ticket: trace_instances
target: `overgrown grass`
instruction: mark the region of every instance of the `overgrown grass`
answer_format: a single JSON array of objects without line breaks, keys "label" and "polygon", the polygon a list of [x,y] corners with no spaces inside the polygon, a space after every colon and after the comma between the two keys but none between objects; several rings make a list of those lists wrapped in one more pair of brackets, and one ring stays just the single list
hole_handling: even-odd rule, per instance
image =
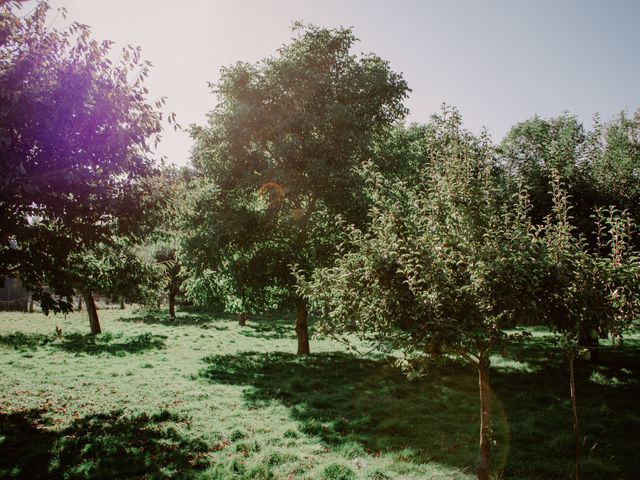
[{"label": "overgrown grass", "polygon": [[[473,479],[477,456],[478,414],[477,378],[473,368],[451,361],[431,369],[427,376],[410,382],[384,357],[356,357],[328,340],[312,342],[313,355],[303,358],[295,356],[295,337],[291,317],[274,316],[251,319],[243,329],[229,316],[193,312],[180,314],[176,322],[169,322],[163,312],[101,311],[104,335],[89,337],[86,314],[74,314],[64,318],[46,318],[39,314],[0,313],[0,478],[120,478],[277,479]],[[566,364],[549,333],[537,329],[530,340],[493,359],[492,382],[494,394],[493,456],[496,475],[504,479],[571,479],[573,447]],[[580,365],[578,372],[578,399],[584,437],[585,479],[640,479],[640,435],[640,335],[627,336],[624,348],[603,348],[600,365]],[[56,322],[63,328],[61,339],[53,332]]]}]

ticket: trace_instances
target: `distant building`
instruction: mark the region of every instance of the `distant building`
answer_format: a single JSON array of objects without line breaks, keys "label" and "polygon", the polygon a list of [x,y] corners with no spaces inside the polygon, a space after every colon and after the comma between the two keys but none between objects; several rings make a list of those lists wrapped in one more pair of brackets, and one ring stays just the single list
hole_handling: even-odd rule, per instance
[{"label": "distant building", "polygon": [[10,277],[4,277],[4,284],[0,289],[0,311],[28,311],[30,296],[29,292],[24,288],[17,279]]}]

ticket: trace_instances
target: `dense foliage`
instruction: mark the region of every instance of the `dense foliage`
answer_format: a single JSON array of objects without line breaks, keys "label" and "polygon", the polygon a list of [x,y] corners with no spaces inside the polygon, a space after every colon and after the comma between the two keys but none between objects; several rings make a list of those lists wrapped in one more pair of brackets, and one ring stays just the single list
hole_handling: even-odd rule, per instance
[{"label": "dense foliage", "polygon": [[492,172],[491,146],[485,137],[478,138],[463,129],[457,111],[446,109],[426,127],[429,132],[426,158],[413,177],[421,180],[415,183],[387,183],[382,176],[371,173],[373,194],[377,201],[371,211],[371,226],[366,232],[353,228],[347,245],[332,267],[318,270],[303,290],[323,314],[320,330],[326,333],[353,333],[409,355],[431,355],[454,354],[478,366],[482,404],[479,478],[489,478],[489,356],[494,348],[509,338],[503,329],[536,312],[535,265],[531,265],[538,245],[530,240],[532,228],[528,221],[524,202],[512,213],[499,204],[496,190],[499,186]]},{"label": "dense foliage", "polygon": [[[294,25],[295,36],[272,56],[254,64],[238,63],[222,70],[219,82],[211,86],[218,99],[204,126],[191,126],[194,143],[190,169],[161,168],[153,161],[152,148],[161,130],[163,100],[150,104],[144,82],[150,66],[136,48],[126,47],[117,61],[111,61],[111,43],[92,40],[88,27],[77,23],[61,30],[46,25],[48,2],[38,1],[31,12],[22,13],[19,1],[0,2],[0,276],[16,276],[41,300],[43,312],[70,312],[72,295],[80,293],[86,302],[92,334],[101,333],[93,293],[148,304],[167,298],[170,322],[179,323],[175,302],[182,296],[201,306],[216,306],[239,315],[243,327],[248,315],[295,306],[298,354],[310,354],[307,318],[310,306],[317,315],[316,332],[350,345],[364,346],[399,358],[398,363],[415,378],[433,365],[425,360],[458,360],[477,369],[480,404],[479,480],[491,478],[491,355],[528,334],[513,327],[544,325],[558,335],[568,359],[576,450],[576,479],[580,477],[580,446],[574,361],[597,356],[598,338],[610,335],[619,341],[640,315],[640,243],[636,222],[640,220],[640,110],[603,123],[596,115],[589,131],[569,112],[548,120],[536,116],[515,125],[498,146],[484,132],[477,136],[465,129],[458,111],[446,106],[426,124],[403,125],[407,82],[377,55],[352,53],[357,40],[350,29]],[[308,372],[297,369],[321,360],[288,358],[286,366],[304,377]],[[258,367],[257,353],[235,358],[246,369]],[[326,466],[323,476],[351,475],[338,464]],[[206,376],[230,375],[215,369],[229,360],[214,358]],[[287,398],[305,397],[304,383],[296,380]],[[146,337],[130,347],[165,346]],[[274,366],[268,363],[259,375],[265,383]],[[89,352],[100,351],[100,342],[91,336]],[[281,393],[271,385],[261,386],[277,398]],[[244,373],[229,367],[236,379]]]},{"label": "dense foliage", "polygon": [[610,122],[602,123],[596,114],[592,130],[587,130],[575,116],[565,113],[556,118],[546,119],[536,117],[514,125],[498,148],[500,162],[513,189],[522,184],[530,194],[532,205],[532,217],[536,223],[541,223],[553,211],[553,178],[558,175],[572,200],[572,215],[577,229],[575,233],[582,234],[593,247],[597,241],[591,216],[596,208],[612,206],[627,211],[637,221],[640,215],[640,110],[632,116],[622,112]]},{"label": "dense foliage", "polygon": [[[76,23],[61,31],[46,25],[48,6],[47,2],[39,2],[31,13],[23,12],[17,2],[8,2],[0,6],[0,99],[0,239],[0,275],[18,275],[26,286],[40,294],[44,309],[69,310],[68,302],[52,298],[51,292],[66,296],[73,292],[76,279],[66,274],[77,260],[74,254],[103,243],[109,243],[114,236],[134,236],[141,233],[145,215],[145,201],[149,192],[144,180],[155,171],[149,150],[160,130],[160,115],[156,109],[161,104],[149,105],[144,83],[150,64],[140,59],[139,49],[125,48],[118,62],[110,61],[111,41],[98,42],[90,37],[89,27]],[[50,290],[41,290],[46,283]]]},{"label": "dense foliage", "polygon": [[199,229],[189,228],[185,252],[198,272],[205,272],[210,279],[206,284],[224,292],[222,298],[227,307],[246,313],[292,302],[297,305],[299,353],[309,352],[305,300],[294,293],[295,280],[290,270],[292,263],[307,271],[329,263],[340,235],[335,219],[339,215],[351,222],[363,224],[366,208],[359,167],[371,154],[374,140],[406,113],[402,102],[408,90],[405,81],[390,70],[387,62],[374,55],[357,56],[350,52],[356,40],[349,29],[332,30],[298,25],[298,35],[275,55],[254,65],[239,63],[224,70],[216,89],[219,100],[206,127],[194,127],[191,132],[196,142],[192,159],[195,166],[210,182],[203,187],[203,202],[211,206]]}]

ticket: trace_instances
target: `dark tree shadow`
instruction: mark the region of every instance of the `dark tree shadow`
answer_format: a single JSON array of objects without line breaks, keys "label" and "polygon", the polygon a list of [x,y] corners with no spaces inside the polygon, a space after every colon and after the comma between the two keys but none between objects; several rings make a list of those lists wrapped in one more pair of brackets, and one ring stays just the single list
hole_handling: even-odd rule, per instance
[{"label": "dark tree shadow", "polygon": [[[317,436],[329,445],[338,448],[346,442],[356,442],[368,451],[395,451],[409,461],[430,461],[473,470],[477,461],[477,444],[479,424],[477,378],[473,368],[453,362],[434,368],[427,376],[416,381],[409,381],[398,370],[381,359],[362,358],[339,352],[324,353],[303,357],[285,353],[244,352],[234,355],[216,355],[205,358],[206,367],[200,371],[200,377],[211,382],[245,386],[245,399],[250,408],[276,401],[287,406],[303,433]],[[493,368],[491,375],[493,394],[493,469],[504,472],[503,479],[570,478],[573,470],[573,436],[567,371],[561,351],[548,339],[541,339],[542,345],[527,343],[513,349],[508,355],[534,366],[533,371]],[[640,479],[636,453],[640,450],[640,418],[637,414],[637,401],[640,397],[638,370],[640,350],[602,350],[601,364],[595,367],[584,363],[578,367],[578,404],[585,439],[584,478],[597,479]],[[601,375],[602,381],[594,381],[594,375]]]},{"label": "dark tree shadow", "polygon": [[98,336],[75,334],[65,335],[61,341],[50,344],[52,348],[59,349],[70,353],[94,355],[105,354],[119,356],[142,353],[151,350],[156,350],[165,348],[165,341],[168,336],[145,333],[130,337],[124,337],[114,336],[107,333]]},{"label": "dark tree shadow", "polygon": [[145,478],[157,479],[172,478],[192,478],[196,472],[208,466],[206,455],[208,448],[204,441],[184,436],[179,430],[186,419],[170,412],[164,411],[154,415],[123,416],[122,412],[116,411],[106,414],[88,416],[75,421],[61,432],[44,431],[33,426],[34,418],[43,413],[34,411],[0,416],[4,440],[0,445],[0,478],[59,479],[104,479]]},{"label": "dark tree shadow", "polygon": [[[252,338],[256,338],[268,340],[287,339],[296,339],[295,325],[292,319],[273,318],[271,319],[260,318],[255,320],[250,320],[240,332],[241,335]],[[312,334],[310,325],[310,335]]]},{"label": "dark tree shadow", "polygon": [[42,347],[78,354],[98,355],[102,354],[118,356],[141,353],[151,350],[165,348],[165,341],[168,336],[145,333],[129,337],[124,337],[107,333],[99,335],[68,334],[59,339],[51,335],[14,333],[8,335],[0,336],[0,344],[18,350],[35,350]]},{"label": "dark tree shadow", "polygon": [[57,438],[56,434],[47,430],[44,425],[40,422],[42,411],[38,410],[31,410],[23,412],[6,414],[0,412],[0,479],[44,479],[49,478],[48,470],[50,458],[50,451]]},{"label": "dark tree shadow", "polygon": [[249,386],[244,391],[246,401],[250,407],[265,405],[275,400],[290,408],[292,417],[299,422],[301,431],[306,434],[316,436],[329,445],[338,448],[347,442],[360,444],[365,452],[402,451],[402,455],[411,461],[435,461],[459,468],[464,468],[475,462],[477,446],[477,380],[472,371],[455,363],[448,364],[446,373],[434,369],[429,378],[410,381],[398,370],[380,358],[363,358],[340,352],[330,352],[303,357],[281,352],[268,353],[244,352],[234,355],[217,355],[204,358],[207,367],[200,371],[200,378],[216,383]]},{"label": "dark tree shadow", "polygon": [[158,311],[147,311],[133,317],[123,317],[118,321],[146,324],[154,324],[168,326],[196,326],[204,329],[227,330],[228,326],[222,326],[214,324],[222,321],[228,321],[235,320],[232,315],[223,313],[212,313],[200,312],[190,313],[180,312],[175,319],[170,319],[166,312]]},{"label": "dark tree shadow", "polygon": [[0,336],[0,345],[17,350],[34,350],[51,342],[56,338],[52,335],[36,334],[25,334],[21,332],[14,333]]},{"label": "dark tree shadow", "polygon": [[[504,405],[511,432],[510,458],[505,471],[505,478],[571,478],[574,466],[574,443],[569,391],[568,358],[551,336],[532,339],[512,347],[508,357],[522,361],[533,367],[534,372],[511,370],[494,372],[492,379],[493,389]],[[640,417],[637,413],[637,403],[640,398],[640,345],[631,344],[622,348],[614,348],[603,344],[600,349],[600,360],[597,364],[585,361],[576,362],[577,404],[583,442],[583,478],[607,480],[615,478],[632,480],[640,477],[640,464],[637,460],[637,453],[640,449]]]}]

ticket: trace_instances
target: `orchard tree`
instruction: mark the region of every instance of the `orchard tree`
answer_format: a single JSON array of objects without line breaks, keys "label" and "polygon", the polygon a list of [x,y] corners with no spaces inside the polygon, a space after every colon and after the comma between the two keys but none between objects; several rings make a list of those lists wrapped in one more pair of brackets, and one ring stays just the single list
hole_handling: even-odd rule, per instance
[{"label": "orchard tree", "polygon": [[178,168],[174,166],[163,165],[159,173],[151,179],[152,187],[152,201],[162,206],[151,211],[153,218],[152,223],[154,227],[153,231],[141,249],[145,258],[155,264],[160,278],[156,304],[160,306],[162,293],[166,294],[168,305],[168,313],[171,320],[176,319],[176,298],[182,292],[183,274],[183,264],[179,250],[182,232],[181,219],[185,216],[188,203],[186,199],[194,184],[194,172],[187,167]]},{"label": "orchard tree", "polygon": [[227,252],[222,263],[215,254],[207,265],[210,272],[232,280],[226,283],[242,301],[270,297],[257,293],[271,291],[276,286],[297,308],[298,354],[309,353],[306,300],[294,292],[295,279],[289,270],[291,263],[308,272],[331,261],[337,239],[331,234],[338,231],[335,219],[338,214],[351,223],[362,224],[365,218],[366,204],[359,167],[370,157],[375,139],[386,133],[392,124],[403,117],[406,111],[403,102],[408,90],[405,80],[390,70],[388,63],[373,54],[358,56],[350,53],[356,39],[350,30],[296,25],[297,35],[274,56],[253,64],[239,63],[225,69],[215,89],[219,103],[209,114],[208,126],[191,128],[195,144],[192,157],[193,165],[215,185],[222,212],[217,224],[227,219],[231,225],[219,225],[218,233],[209,228],[213,242],[210,248]]},{"label": "orchard tree", "polygon": [[228,205],[229,200],[211,182],[204,180],[193,183],[186,197],[187,201],[181,217],[181,234],[180,253],[185,272],[185,290],[189,298],[199,304],[222,303],[228,311],[238,314],[242,326],[248,315],[287,304],[292,299],[287,283],[291,274],[289,269],[290,255],[296,253],[289,234],[279,235],[288,225],[279,225],[278,221],[283,220],[277,211],[269,209],[259,193],[245,203],[237,203],[232,206]]},{"label": "orchard tree", "polygon": [[[557,118],[545,119],[534,117],[513,127],[501,144],[499,150],[501,163],[512,191],[522,185],[529,193],[532,204],[531,215],[534,223],[542,225],[556,214],[558,185],[554,185],[554,178],[563,184],[561,190],[571,198],[571,242],[565,238],[566,244],[585,254],[598,250],[602,253],[603,244],[593,224],[592,216],[597,209],[610,206],[622,210],[637,222],[640,216],[640,113],[630,116],[622,111],[616,118],[603,124],[595,114],[592,130],[586,130],[575,116],[565,113]],[[598,334],[605,335],[606,329],[580,328],[578,340],[583,348],[592,348],[590,358],[595,362],[598,358]],[[636,238],[631,240],[636,248],[640,248],[640,240]],[[593,299],[600,299],[597,294]]]},{"label": "orchard tree", "polygon": [[[98,42],[91,38],[88,26],[75,23],[61,31],[46,25],[45,21],[49,7],[46,1],[39,1],[31,13],[21,11],[19,3],[9,1],[0,6],[0,249],[0,275],[18,275],[23,283],[40,297],[44,311],[69,311],[72,305],[63,298],[71,294],[76,277],[67,273],[77,270],[78,254],[123,236],[134,238],[143,233],[147,206],[143,203],[149,192],[146,180],[156,169],[149,153],[161,129],[160,101],[150,106],[144,84],[151,63],[141,60],[139,48],[126,47],[117,63],[110,60],[111,41]],[[86,269],[87,282],[92,283],[94,274]],[[64,295],[55,299],[50,292]]]},{"label": "orchard tree", "polygon": [[480,400],[480,462],[477,478],[484,480],[490,477],[490,354],[503,343],[514,338],[503,330],[536,314],[536,281],[538,269],[534,261],[542,247],[529,220],[529,208],[525,194],[516,196],[516,207],[500,205],[499,185],[493,172],[493,153],[488,138],[475,136],[463,129],[458,111],[446,109],[427,126],[427,162],[418,166],[408,180],[391,182],[371,166],[368,173],[373,203],[368,230],[352,228],[334,266],[317,269],[310,279],[301,278],[301,290],[320,314],[319,333],[341,338],[351,333],[390,351],[402,351],[408,359],[415,355],[436,358],[443,354],[454,355],[474,365],[478,371]]},{"label": "orchard tree", "polygon": [[500,159],[514,190],[521,184],[528,190],[532,204],[532,216],[535,223],[541,224],[553,210],[552,183],[553,175],[559,175],[563,183],[563,187],[572,198],[572,214],[576,229],[574,233],[584,235],[592,246],[597,242],[592,227],[591,216],[595,208],[613,205],[622,210],[627,210],[637,222],[640,215],[640,111],[630,116],[624,111],[611,121],[603,124],[595,114],[592,129],[587,131],[576,117],[567,113],[555,118],[543,119],[537,116],[516,125],[509,132],[499,147]]},{"label": "orchard tree", "polygon": [[605,332],[620,335],[631,326],[632,321],[640,317],[640,252],[633,247],[637,227],[626,213],[613,207],[595,210],[595,225],[596,247],[592,248],[572,224],[570,199],[557,175],[553,178],[553,211],[544,226],[542,238],[546,246],[544,257],[538,258],[545,272],[540,283],[539,304],[547,323],[552,330],[562,334],[562,344],[568,356],[570,388],[575,444],[576,467],[575,474],[576,480],[581,479],[580,456],[580,439],[574,369],[574,363],[577,358],[595,354],[585,348],[583,338],[598,337],[598,333]]},{"label": "orchard tree", "polygon": [[175,320],[176,316],[175,306],[176,302],[176,296],[179,294],[182,281],[181,276],[181,263],[178,258],[176,245],[170,241],[164,242],[156,242],[153,246],[153,258],[160,270],[164,292],[166,292],[168,304],[168,315],[171,320]]},{"label": "orchard tree", "polygon": [[97,309],[93,296],[95,292],[115,298],[126,298],[130,301],[147,303],[162,280],[155,264],[148,262],[138,251],[137,245],[133,245],[125,238],[113,238],[107,243],[102,243],[95,245],[90,249],[79,250],[71,254],[68,268],[64,272],[64,282],[82,295],[87,311],[92,335],[102,333]]},{"label": "orchard tree", "polygon": [[604,199],[596,187],[593,177],[593,156],[595,152],[595,138],[590,132],[586,132],[584,126],[575,116],[565,112],[557,118],[544,119],[536,116],[514,126],[505,137],[499,148],[500,157],[514,191],[521,186],[527,190],[531,199],[532,207],[531,215],[534,223],[541,224],[553,209],[552,188],[552,178],[555,172],[563,178],[564,186],[577,202],[574,206],[576,217],[580,223],[580,231],[587,235],[591,235],[591,221],[589,217],[595,205],[600,205]]},{"label": "orchard tree", "polygon": [[[614,205],[619,209],[628,211],[630,215],[636,222],[640,222],[640,109],[630,116],[622,110],[612,121],[602,124],[597,117],[591,134],[593,147],[591,156],[593,164],[593,175],[595,183],[605,199],[599,206]],[[640,247],[640,243],[636,243],[636,247]]]}]

